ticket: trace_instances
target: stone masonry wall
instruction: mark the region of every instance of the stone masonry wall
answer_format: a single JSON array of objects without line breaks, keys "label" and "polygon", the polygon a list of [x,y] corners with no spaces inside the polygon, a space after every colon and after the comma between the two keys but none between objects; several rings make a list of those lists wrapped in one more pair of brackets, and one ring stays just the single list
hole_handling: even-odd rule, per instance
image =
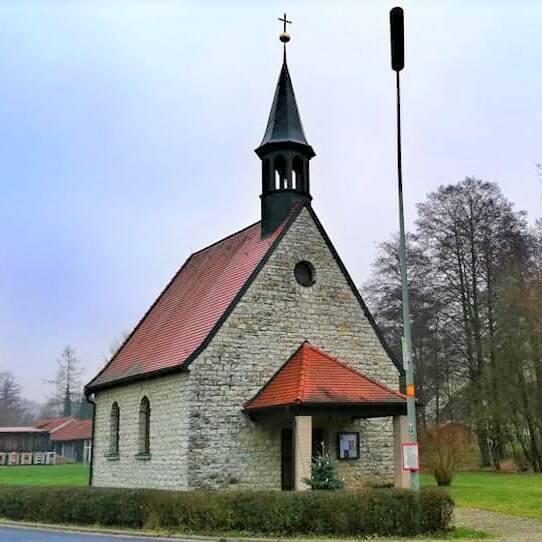
[{"label": "stone masonry wall", "polygon": [[[399,374],[384,350],[349,286],[307,210],[303,209],[256,279],[206,349],[191,365],[189,487],[224,488],[230,487],[263,488],[280,488],[280,429],[285,421],[251,422],[241,409],[286,361],[305,339],[383,384],[398,390]],[[339,463],[339,471],[350,487],[370,482],[391,483],[393,479],[393,447],[392,422],[390,418],[356,422],[354,426],[361,432],[361,459]],[[293,275],[294,265],[301,260],[311,261],[316,271],[316,283],[307,289],[298,284]],[[334,420],[329,431],[352,429],[354,422]]]},{"label": "stone masonry wall", "polygon": [[[188,439],[188,396],[189,376],[186,372],[154,379],[98,392],[96,398],[95,432],[94,445],[93,485],[109,487],[140,487],[170,489],[186,489],[188,485],[187,467]],[[151,411],[150,416],[150,460],[139,459],[135,457],[139,450],[139,417],[140,401],[146,395],[149,399]],[[117,461],[105,457],[109,449],[110,419],[111,407],[114,401],[118,403],[120,410],[119,455]]]}]

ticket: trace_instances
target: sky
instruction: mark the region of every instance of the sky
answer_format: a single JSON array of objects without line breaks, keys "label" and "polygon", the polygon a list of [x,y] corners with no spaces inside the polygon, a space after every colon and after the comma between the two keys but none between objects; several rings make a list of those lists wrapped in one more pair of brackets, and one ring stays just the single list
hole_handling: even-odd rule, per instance
[{"label": "sky", "polygon": [[[63,345],[71,344],[83,362],[87,382],[102,363],[112,342],[136,323],[189,254],[259,219],[260,163],[254,152],[263,135],[281,63],[280,17],[287,10],[292,39],[288,46],[288,62],[307,138],[318,155],[311,161],[311,185],[314,207],[357,285],[367,280],[378,245],[397,230],[395,142],[395,82],[389,59],[389,9],[396,4],[385,0],[363,1],[153,1],[0,0],[0,223],[0,369],[13,371],[28,398],[43,401],[52,391],[46,382],[54,373]],[[498,182],[506,196],[533,219],[541,216],[542,185],[534,164],[542,160],[540,141],[542,78],[539,37],[542,3],[533,1],[412,1],[405,1],[406,69],[401,73],[403,104],[403,159],[407,229],[414,224],[417,204],[440,185],[459,181],[467,175]]]}]

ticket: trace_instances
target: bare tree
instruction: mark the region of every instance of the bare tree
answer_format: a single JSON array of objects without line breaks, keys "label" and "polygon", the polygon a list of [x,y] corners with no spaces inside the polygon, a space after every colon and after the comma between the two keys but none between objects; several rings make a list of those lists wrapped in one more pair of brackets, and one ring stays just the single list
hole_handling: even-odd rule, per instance
[{"label": "bare tree", "polygon": [[[536,471],[542,468],[542,363],[542,320],[540,316],[542,292],[542,222],[529,232],[524,213],[516,212],[495,183],[468,178],[458,183],[441,187],[419,205],[415,234],[408,236],[407,251],[413,337],[413,355],[416,365],[417,394],[425,405],[421,415],[421,422],[461,421],[472,426],[478,437],[482,462],[499,468],[501,459],[510,448],[518,449]],[[398,244],[395,238],[380,245],[370,281],[365,285],[364,294],[387,338],[397,351],[400,347],[401,325],[401,288],[398,257]]]},{"label": "bare tree", "polygon": [[63,416],[69,416],[73,414],[75,403],[80,399],[82,391],[82,386],[81,379],[83,370],[79,359],[76,355],[75,351],[70,345],[66,345],[63,350],[61,356],[57,361],[57,371],[54,379],[48,382],[55,386],[55,392],[53,398],[56,403],[59,413]]},{"label": "bare tree", "polygon": [[21,388],[12,373],[8,371],[0,372],[0,425],[15,425],[20,424],[24,409],[22,405]]},{"label": "bare tree", "polygon": [[468,382],[470,414],[479,439],[482,464],[489,465],[492,458],[490,451],[494,451],[493,461],[498,464],[504,445],[502,413],[502,391],[496,385],[495,322],[495,306],[498,301],[497,282],[502,269],[515,257],[517,246],[526,230],[524,216],[514,211],[511,203],[505,199],[496,184],[467,177],[463,182],[453,185],[443,186],[429,196],[427,201],[418,205],[419,218],[417,222],[418,232],[426,253],[433,263],[435,279],[445,294],[444,302],[450,312],[457,331],[457,350],[461,355],[464,376]]}]

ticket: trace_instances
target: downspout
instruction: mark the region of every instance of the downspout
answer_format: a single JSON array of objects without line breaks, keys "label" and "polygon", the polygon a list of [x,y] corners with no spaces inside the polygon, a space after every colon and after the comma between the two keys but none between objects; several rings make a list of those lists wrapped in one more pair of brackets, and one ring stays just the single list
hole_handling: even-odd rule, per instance
[{"label": "downspout", "polygon": [[90,461],[89,486],[92,487],[93,475],[94,454],[95,444],[94,446],[95,434],[95,420],[96,410],[95,395],[92,393],[90,393],[85,390],[85,397],[87,401],[92,404],[92,423],[91,442]]}]

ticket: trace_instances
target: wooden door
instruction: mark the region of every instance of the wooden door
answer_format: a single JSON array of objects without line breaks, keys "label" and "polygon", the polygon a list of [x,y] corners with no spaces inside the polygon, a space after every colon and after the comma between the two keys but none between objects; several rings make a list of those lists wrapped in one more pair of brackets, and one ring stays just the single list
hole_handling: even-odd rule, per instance
[{"label": "wooden door", "polygon": [[281,430],[281,490],[294,490],[294,465],[293,442],[293,432],[291,428],[286,428]]}]

